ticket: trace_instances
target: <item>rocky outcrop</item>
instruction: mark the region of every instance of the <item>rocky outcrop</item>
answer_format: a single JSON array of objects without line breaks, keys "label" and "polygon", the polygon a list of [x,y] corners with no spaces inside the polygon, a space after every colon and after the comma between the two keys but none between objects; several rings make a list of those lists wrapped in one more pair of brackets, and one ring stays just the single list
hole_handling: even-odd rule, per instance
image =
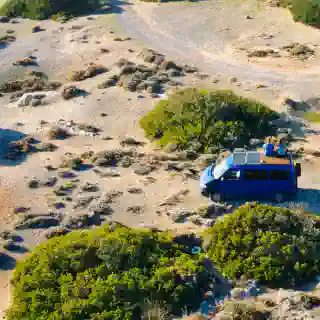
[{"label": "rocky outcrop", "polygon": [[31,228],[47,228],[55,226],[58,226],[60,223],[60,216],[53,213],[52,213],[45,215],[21,214],[15,217],[14,226],[16,230]]},{"label": "rocky outcrop", "polygon": [[119,79],[118,85],[129,91],[141,91],[145,90],[152,95],[156,95],[161,93],[167,86],[174,86],[181,85],[170,78],[171,77],[184,76],[183,69],[187,72],[192,73],[197,70],[193,67],[187,66],[183,67],[179,66],[174,62],[170,60],[166,61],[163,56],[150,49],[145,49],[140,54],[143,58],[145,62],[152,63],[151,67],[144,65],[136,64],[126,59],[122,58],[119,59],[116,64],[120,70],[118,75]]},{"label": "rocky outcrop", "polygon": [[82,81],[88,78],[91,78],[108,71],[108,69],[103,66],[91,63],[86,69],[79,70],[77,71],[73,71],[70,75],[69,80],[74,81]]},{"label": "rocky outcrop", "polygon": [[47,230],[44,232],[44,236],[48,239],[55,237],[64,235],[68,234],[71,230],[68,229],[60,226],[56,227],[52,227]]},{"label": "rocky outcrop", "polygon": [[9,81],[5,82],[4,84],[0,86],[0,93],[16,93],[10,98],[13,100],[23,96],[23,94],[28,92],[43,91],[54,91],[58,89],[61,85],[61,83],[53,81],[47,81],[43,79],[36,77],[31,77],[23,80]]},{"label": "rocky outcrop", "polygon": [[88,228],[89,226],[96,225],[100,225],[101,223],[101,217],[99,213],[97,212],[93,212],[87,213],[89,212],[85,212],[83,213],[79,213],[68,215],[66,216],[62,222],[62,226],[65,228],[70,229],[77,229]]}]

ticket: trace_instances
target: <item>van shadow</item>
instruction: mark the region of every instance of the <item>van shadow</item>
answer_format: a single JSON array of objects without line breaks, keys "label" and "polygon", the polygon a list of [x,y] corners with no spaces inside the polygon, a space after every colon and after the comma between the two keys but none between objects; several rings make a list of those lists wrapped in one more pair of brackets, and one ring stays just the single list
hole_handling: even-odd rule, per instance
[{"label": "van shadow", "polygon": [[309,189],[299,188],[297,193],[295,197],[286,201],[279,203],[265,200],[255,199],[254,198],[245,200],[237,201],[228,201],[228,203],[233,205],[233,208],[236,208],[244,204],[249,201],[259,201],[259,203],[274,206],[285,208],[292,210],[297,210],[301,211],[315,215],[320,215],[320,189]]},{"label": "van shadow", "polygon": [[10,160],[6,158],[6,155],[9,150],[9,146],[10,142],[13,142],[21,140],[26,136],[21,132],[9,129],[1,129],[0,127],[0,165],[7,166],[15,166],[21,163],[26,160],[27,156],[26,154],[20,155],[22,156],[14,160]]},{"label": "van shadow", "polygon": [[320,215],[320,190],[318,189],[305,189],[299,188],[298,191],[296,198],[292,203],[293,206],[298,209],[300,208],[304,210],[305,212],[309,212],[314,214],[316,215]]}]

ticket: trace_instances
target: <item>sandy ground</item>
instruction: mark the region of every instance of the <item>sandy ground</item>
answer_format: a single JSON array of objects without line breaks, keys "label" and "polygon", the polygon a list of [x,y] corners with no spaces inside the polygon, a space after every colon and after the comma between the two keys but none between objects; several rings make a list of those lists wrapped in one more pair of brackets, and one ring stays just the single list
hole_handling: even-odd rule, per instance
[{"label": "sandy ground", "polygon": [[[311,43],[317,52],[320,39],[318,31],[293,23],[288,13],[281,9],[264,8],[253,3],[209,1],[194,3],[149,4],[112,1],[116,13],[108,15],[93,15],[90,20],[85,16],[62,25],[48,20],[40,24],[46,30],[35,34],[31,33],[32,21],[20,20],[18,24],[0,24],[0,36],[10,29],[14,30],[17,40],[5,49],[0,49],[0,83],[21,77],[25,72],[25,68],[12,66],[12,62],[28,55],[35,55],[39,58],[40,70],[45,72],[51,80],[58,80],[67,83],[67,77],[71,70],[76,70],[93,62],[102,64],[109,69],[108,73],[77,83],[78,87],[90,93],[88,97],[80,97],[65,102],[59,97],[47,106],[21,108],[7,101],[6,97],[0,99],[1,114],[0,128],[28,134],[42,141],[46,141],[46,126],[39,125],[41,120],[56,124],[60,119],[91,124],[103,129],[101,135],[108,135],[115,139],[106,141],[98,137],[73,137],[63,141],[54,141],[59,147],[56,151],[33,154],[16,166],[1,164],[0,169],[0,230],[10,229],[13,209],[20,206],[30,207],[34,214],[48,211],[48,196],[51,188],[28,189],[27,182],[32,177],[43,179],[51,175],[43,166],[49,164],[58,165],[65,153],[71,152],[77,154],[90,150],[97,151],[121,146],[119,142],[124,136],[134,136],[137,140],[145,141],[137,122],[144,113],[152,109],[155,102],[147,93],[144,98],[139,100],[137,92],[125,92],[122,88],[114,87],[103,90],[97,89],[97,84],[116,72],[115,62],[122,56],[138,63],[143,61],[137,56],[143,46],[152,47],[171,58],[198,66],[200,71],[209,75],[209,79],[201,80],[193,76],[184,77],[185,84],[213,88],[232,88],[235,92],[260,99],[277,110],[281,110],[280,102],[287,94],[299,100],[317,96],[320,82],[319,71],[319,54],[304,62],[285,58],[248,59],[238,47],[256,48],[262,46],[280,47],[291,42]],[[190,191],[175,208],[194,209],[209,202],[199,195],[198,180],[186,179],[178,174],[170,174],[161,167],[150,175],[155,182],[147,184],[145,178],[134,174],[131,168],[119,168],[119,177],[101,178],[91,170],[79,173],[80,185],[86,181],[99,184],[101,192],[115,190],[123,192],[113,205],[114,213],[112,218],[133,227],[151,225],[165,229],[196,230],[192,223],[176,224],[162,211],[157,213],[159,202],[184,188]],[[319,210],[320,170],[320,159],[313,158],[303,165],[303,175],[300,180],[301,201],[312,198],[312,210]],[[320,127],[314,125],[308,132],[302,132],[306,142],[296,143],[319,149],[319,137]],[[42,230],[20,232],[27,246],[32,247],[43,239]],[[8,270],[0,271],[0,293],[9,298],[8,281],[12,267],[8,266]],[[143,212],[137,215],[127,212],[127,208],[134,205],[142,206]],[[143,188],[142,194],[129,194],[126,189],[133,186]],[[132,40],[117,42],[113,41],[115,36],[131,35]],[[273,34],[273,39],[262,40],[257,36],[262,33]],[[4,311],[10,299],[1,299],[0,310]],[[255,89],[257,83],[264,83],[267,88]],[[110,49],[110,53],[101,54],[100,48]],[[230,84],[230,77],[239,78],[236,83]],[[150,151],[153,147],[148,145],[140,151]],[[71,213],[71,206],[66,206],[65,212]],[[23,255],[15,254],[13,258],[20,259]],[[247,14],[254,19],[244,19]],[[100,117],[103,112],[109,116]]]},{"label": "sandy ground", "polygon": [[[239,51],[239,47],[258,48],[265,48],[269,44],[269,48],[278,48],[293,42],[298,42],[304,44],[312,44],[317,52],[320,39],[318,31],[302,25],[294,23],[288,11],[282,9],[265,7],[260,2],[244,1],[203,1],[192,3],[149,4],[140,2],[133,5],[129,2],[119,2],[123,12],[119,17],[127,32],[170,56],[194,63],[210,74],[237,77],[244,87],[248,87],[252,90],[256,83],[264,83],[269,88],[263,89],[265,96],[268,92],[272,96],[283,94],[297,96],[297,99],[316,95],[320,79],[318,74],[319,54],[304,62],[285,58],[272,58],[248,59],[244,52]],[[272,39],[263,39],[267,35],[273,35]],[[252,18],[246,20],[246,15]]]}]

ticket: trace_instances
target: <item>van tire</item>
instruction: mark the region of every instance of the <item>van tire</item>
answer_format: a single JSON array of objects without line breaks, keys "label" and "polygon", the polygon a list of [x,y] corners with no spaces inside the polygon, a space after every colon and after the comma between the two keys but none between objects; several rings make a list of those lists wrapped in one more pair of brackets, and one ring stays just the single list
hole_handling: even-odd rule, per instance
[{"label": "van tire", "polygon": [[209,193],[207,189],[205,188],[201,190],[201,195],[205,197],[208,197],[209,195]]},{"label": "van tire", "polygon": [[274,199],[276,203],[280,203],[284,201],[285,197],[283,193],[278,193],[275,195],[275,199]]},{"label": "van tire", "polygon": [[219,193],[214,193],[210,195],[211,200],[214,202],[221,202],[223,199],[222,195]]}]

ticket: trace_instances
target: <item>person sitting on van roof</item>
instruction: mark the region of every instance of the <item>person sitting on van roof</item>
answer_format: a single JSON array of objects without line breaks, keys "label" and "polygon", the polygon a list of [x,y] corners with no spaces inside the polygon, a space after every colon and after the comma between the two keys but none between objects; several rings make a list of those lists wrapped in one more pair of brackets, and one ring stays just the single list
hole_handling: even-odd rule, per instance
[{"label": "person sitting on van roof", "polygon": [[277,145],[277,149],[276,151],[278,156],[286,156],[287,152],[284,138],[280,139],[278,144]]},{"label": "person sitting on van roof", "polygon": [[273,145],[271,137],[267,137],[264,146],[263,144],[264,154],[266,156],[270,156],[274,155],[274,143]]}]

